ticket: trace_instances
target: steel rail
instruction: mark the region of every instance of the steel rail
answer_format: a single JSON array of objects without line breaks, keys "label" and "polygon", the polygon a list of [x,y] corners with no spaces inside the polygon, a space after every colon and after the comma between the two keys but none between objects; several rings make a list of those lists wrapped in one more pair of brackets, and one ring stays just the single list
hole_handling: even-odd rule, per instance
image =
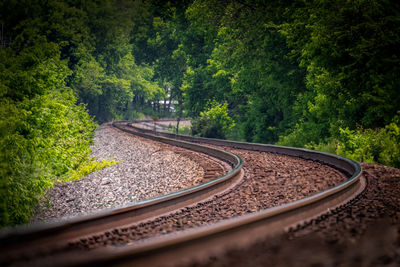
[{"label": "steel rail", "polygon": [[[352,160],[328,153],[295,148],[291,148],[272,145],[258,144],[181,136],[164,133],[156,133],[159,135],[192,141],[244,149],[269,152],[315,160],[331,166],[347,174],[349,178],[344,182],[334,187],[299,200],[250,214],[221,221],[214,224],[190,229],[144,240],[121,247],[105,248],[74,256],[74,265],[85,265],[90,264],[124,266],[128,265],[141,266],[172,266],[190,263],[194,261],[201,261],[207,259],[212,255],[217,255],[231,248],[238,248],[246,246],[268,236],[281,232],[287,229],[319,217],[356,199],[364,190],[366,186],[366,180],[362,176],[362,170],[360,165]],[[130,125],[136,130],[148,133],[153,132]],[[55,263],[60,262],[55,259]]]},{"label": "steel rail", "polygon": [[[162,142],[196,151],[218,159],[230,165],[231,170],[222,176],[196,186],[146,200],[112,208],[96,213],[69,218],[54,222],[20,226],[3,230],[0,233],[0,250],[4,258],[9,251],[28,249],[32,247],[41,248],[51,247],[55,248],[63,246],[68,243],[68,241],[106,231],[117,227],[121,227],[147,219],[153,218],[204,200],[218,193],[228,190],[239,182],[243,175],[242,167],[243,163],[241,158],[232,153],[206,146],[182,141],[136,133],[138,135]],[[113,123],[115,127],[126,132],[132,132],[131,130],[125,129],[116,123]],[[0,254],[0,263],[3,260]]]},{"label": "steel rail", "polygon": [[37,266],[44,264],[51,266],[62,266],[67,256],[70,260],[64,266],[87,266],[91,265],[102,266],[181,266],[204,262],[212,256],[218,256],[231,249],[237,249],[244,248],[258,241],[282,232],[286,229],[303,223],[344,205],[360,195],[365,188],[366,182],[364,178],[359,178],[357,182],[340,186],[301,200],[268,209],[262,211],[233,218],[218,222],[212,225],[204,226],[156,237],[119,247],[106,247],[83,253],[74,252],[69,254],[37,262]]},{"label": "steel rail", "polygon": [[134,121],[127,124],[131,127],[131,128],[146,134],[155,134],[158,136],[166,137],[172,139],[181,140],[194,143],[200,143],[230,147],[232,148],[249,150],[265,152],[274,153],[301,158],[318,162],[328,165],[345,173],[346,175],[351,176],[355,173],[361,173],[361,166],[354,161],[334,154],[324,152],[305,149],[266,144],[242,142],[218,139],[180,135],[164,132],[158,132],[154,133],[153,130],[145,129],[133,125],[139,121]]},{"label": "steel rail", "polygon": [[[139,241],[119,247],[106,247],[83,253],[72,252],[48,258],[43,261],[35,262],[31,264],[64,265],[86,266],[94,264],[106,266],[106,265],[121,266],[131,265],[138,266],[170,266],[208,259],[210,255],[217,255],[231,248],[244,247],[260,239],[283,231],[289,228],[323,215],[353,200],[362,193],[366,186],[366,182],[362,175],[362,171],[360,165],[354,161],[331,154],[303,149],[285,147],[270,145],[228,141],[213,139],[196,138],[158,132],[156,138],[169,137],[195,142],[205,143],[242,149],[270,152],[319,161],[343,172],[349,177],[346,181],[334,187],[299,200],[257,212],[221,221],[211,225],[203,226]],[[139,131],[143,134],[151,134],[152,131],[141,129],[131,124],[135,131]]]}]

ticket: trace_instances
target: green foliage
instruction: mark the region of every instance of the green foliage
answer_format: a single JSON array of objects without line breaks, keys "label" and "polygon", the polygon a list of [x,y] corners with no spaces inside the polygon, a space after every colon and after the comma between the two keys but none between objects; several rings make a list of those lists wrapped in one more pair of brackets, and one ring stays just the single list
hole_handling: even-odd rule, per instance
[{"label": "green foliage", "polygon": [[318,142],[321,140],[321,136],[325,136],[325,128],[323,124],[319,124],[312,122],[304,122],[295,125],[293,130],[288,134],[284,136],[281,136],[279,142],[276,143],[279,145],[297,147],[303,147],[312,142]]},{"label": "green foliage", "polygon": [[87,163],[83,165],[80,165],[78,169],[75,169],[71,171],[70,172],[64,179],[58,181],[60,182],[64,182],[77,180],[89,174],[98,170],[118,164],[118,162],[113,161],[109,160],[97,161],[93,158]]},{"label": "green foliage", "polygon": [[[147,101],[152,101],[163,96],[163,91],[153,79],[154,73],[153,67],[143,62],[136,64],[134,50],[138,35],[148,31],[143,23],[151,21],[148,4],[141,1],[119,0],[85,1],[58,1],[60,0],[22,2],[7,0],[0,3],[1,20],[13,40],[11,47],[16,53],[30,49],[35,49],[24,64],[29,65],[42,58],[44,53],[49,53],[54,50],[34,45],[41,42],[47,45],[56,45],[61,53],[61,58],[66,60],[67,66],[72,72],[66,81],[68,86],[74,89],[79,102],[86,104],[90,114],[95,116],[97,121],[102,122],[124,117],[124,113],[130,111],[126,108],[134,99],[135,94],[143,94]],[[33,94],[43,87],[35,87],[31,82],[26,82],[25,86],[21,86],[23,96],[31,90]],[[27,81],[22,76],[18,81]]]},{"label": "green foliage", "polygon": [[102,94],[102,83],[105,77],[105,73],[103,68],[100,65],[94,58],[90,56],[89,58],[82,58],[75,66],[74,73],[74,77],[72,81],[73,86],[79,94],[86,104],[87,103],[96,97]]},{"label": "green foliage", "polygon": [[[180,126],[178,130],[178,134],[183,135],[192,135],[192,131],[191,126]],[[176,127],[172,125],[169,125],[167,129],[169,130],[167,131],[174,134],[177,133]]]},{"label": "green foliage", "polygon": [[209,108],[206,110],[200,113],[200,117],[192,122],[192,133],[195,135],[199,135],[203,137],[215,138],[219,138],[224,139],[226,136],[235,125],[234,121],[228,114],[228,106],[226,102],[223,104],[219,104],[215,101],[209,102]]},{"label": "green foliage", "polygon": [[364,129],[360,128],[356,130],[350,130],[349,128],[339,129],[339,136],[324,144],[317,145],[312,143],[305,147],[330,152],[359,161],[381,164],[400,168],[400,117],[396,116],[394,120],[383,128],[375,129]]},{"label": "green foliage", "polygon": [[0,147],[2,152],[0,157],[1,173],[0,201],[3,205],[0,216],[0,226],[17,224],[26,222],[44,189],[51,186],[58,181],[67,179],[71,172],[90,162],[90,146],[95,125],[82,106],[76,106],[74,97],[69,90],[61,93],[55,91],[41,96],[37,96],[32,99],[16,103],[9,100],[3,100],[1,104],[0,117]]},{"label": "green foliage", "polygon": [[344,1],[312,1],[300,3],[296,3],[290,11],[290,20],[281,27],[282,33],[286,36],[293,55],[297,56],[300,63],[307,71],[306,79],[308,88],[315,93],[316,98],[313,102],[314,107],[312,112],[328,127],[332,124],[336,124],[333,133],[340,127],[354,129],[359,125],[365,128],[378,128],[388,124],[396,113],[400,99],[397,92],[400,84],[399,77],[399,52],[393,47],[398,47],[400,40],[399,3],[395,1],[360,1],[354,2]]},{"label": "green foliage", "polygon": [[[33,208],[37,204],[40,196],[46,188],[50,187],[56,182],[68,179],[73,172],[91,164],[90,149],[94,130],[96,125],[86,111],[83,105],[77,105],[75,96],[70,88],[66,87],[66,80],[71,73],[65,60],[60,59],[62,46],[47,41],[44,36],[31,36],[31,45],[13,50],[12,48],[0,49],[0,87],[1,91],[0,112],[0,227],[8,226],[27,222]],[[21,36],[16,37],[16,44]]]},{"label": "green foliage", "polygon": [[191,126],[181,126],[183,127],[179,127],[178,133],[182,135],[191,135],[192,133]]},{"label": "green foliage", "polygon": [[[185,88],[186,103],[191,112],[190,115],[195,116],[202,110],[208,99],[215,99],[221,102],[227,101],[232,113],[237,115],[240,135],[244,140],[259,142],[276,142],[282,134],[286,133],[287,129],[292,126],[299,115],[294,113],[293,107],[297,94],[305,90],[303,78],[305,72],[299,68],[296,61],[289,57],[290,50],[287,46],[284,37],[279,31],[278,23],[283,19],[283,9],[285,5],[280,6],[273,2],[266,6],[260,1],[249,3],[230,1],[226,3],[211,1],[195,1],[190,7],[187,12],[191,21],[203,34],[207,48],[212,48],[211,53],[202,55],[208,57],[206,66],[202,68],[193,68],[187,72],[186,79],[187,88]],[[213,46],[209,44],[211,38]]]}]

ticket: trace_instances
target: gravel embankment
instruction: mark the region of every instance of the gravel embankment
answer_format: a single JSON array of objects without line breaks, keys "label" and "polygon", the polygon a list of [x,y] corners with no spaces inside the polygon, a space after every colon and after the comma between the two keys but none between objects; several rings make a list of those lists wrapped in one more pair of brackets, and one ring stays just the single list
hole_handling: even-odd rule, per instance
[{"label": "gravel embankment", "polygon": [[97,129],[92,152],[100,160],[111,159],[120,163],[90,174],[79,180],[57,184],[47,192],[46,199],[30,221],[45,221],[51,219],[91,212],[109,207],[140,201],[176,191],[199,184],[204,176],[204,170],[198,163],[181,154],[174,153],[168,145],[158,143],[122,132],[108,125],[102,125]]}]

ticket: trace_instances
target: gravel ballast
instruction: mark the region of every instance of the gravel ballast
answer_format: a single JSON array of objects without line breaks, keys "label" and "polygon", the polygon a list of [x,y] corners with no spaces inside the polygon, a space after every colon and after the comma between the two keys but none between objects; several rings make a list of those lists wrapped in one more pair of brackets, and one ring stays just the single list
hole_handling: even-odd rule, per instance
[{"label": "gravel ballast", "polygon": [[217,257],[210,258],[208,262],[198,264],[194,263],[187,266],[231,266],[341,266],[345,267],[360,266],[400,266],[400,169],[362,162],[363,174],[367,181],[367,188],[356,200],[332,212],[323,218],[313,220],[288,233],[270,238],[269,237],[246,248],[233,250]]},{"label": "gravel ballast", "polygon": [[317,162],[300,158],[265,152],[219,147],[220,148],[231,152],[241,157],[244,163],[244,178],[234,188],[214,196],[209,200],[205,201],[166,215],[136,223],[128,227],[118,228],[70,243],[70,249],[95,249],[100,247],[113,245],[117,246],[136,242],[142,239],[149,238],[204,225],[215,223],[222,220],[273,207],[304,198],[332,187],[346,180],[346,176],[337,170]]},{"label": "gravel ballast", "polygon": [[113,160],[119,163],[90,174],[79,180],[57,184],[47,192],[45,199],[38,209],[31,221],[44,221],[96,211],[106,208],[140,201],[184,189],[201,183],[205,171],[198,163],[182,154],[173,152],[170,146],[121,132],[107,124],[99,127],[96,131],[92,153],[99,160]]}]

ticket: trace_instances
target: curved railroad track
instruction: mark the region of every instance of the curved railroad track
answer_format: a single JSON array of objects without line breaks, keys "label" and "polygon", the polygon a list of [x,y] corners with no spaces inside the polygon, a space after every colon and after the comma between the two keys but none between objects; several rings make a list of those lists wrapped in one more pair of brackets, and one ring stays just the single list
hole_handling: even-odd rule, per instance
[{"label": "curved railroad track", "polygon": [[[54,225],[23,228],[2,233],[1,244],[3,263],[17,263],[35,265],[87,265],[91,264],[118,265],[130,264],[141,265],[174,265],[204,259],[222,252],[231,247],[247,246],[260,238],[298,226],[309,220],[321,217],[355,199],[365,189],[365,181],[361,176],[361,167],[353,161],[325,153],[284,147],[181,136],[160,132],[154,135],[151,130],[142,129],[130,123],[120,122],[113,125],[121,130],[155,140],[201,152],[225,162],[225,168],[231,166],[231,170],[226,174],[195,187],[133,205]],[[215,147],[231,150],[245,159],[244,175],[243,177],[242,162],[238,156]],[[212,145],[214,148],[193,144],[192,142]]]}]

